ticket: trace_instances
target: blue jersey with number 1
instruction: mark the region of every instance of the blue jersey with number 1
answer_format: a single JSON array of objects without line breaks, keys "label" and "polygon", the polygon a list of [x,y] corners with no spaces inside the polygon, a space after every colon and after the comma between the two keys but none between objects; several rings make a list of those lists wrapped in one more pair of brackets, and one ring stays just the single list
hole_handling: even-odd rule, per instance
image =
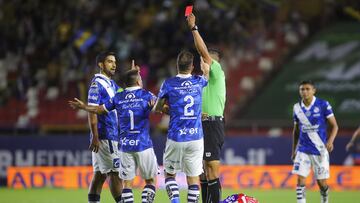
[{"label": "blue jersey with number 1", "polygon": [[161,98],[165,98],[167,101],[169,106],[170,120],[168,134],[168,138],[174,141],[179,142],[183,142],[197,140],[201,139],[203,135],[201,119],[202,90],[207,84],[207,80],[203,76],[191,75],[184,75],[180,74],[175,77],[165,80],[160,89],[158,97]]},{"label": "blue jersey with number 1", "polygon": [[111,102],[107,102],[104,106],[107,111],[116,110],[119,117],[120,129],[120,141],[119,145],[121,151],[126,152],[139,152],[149,148],[153,146],[152,143],[149,132],[150,126],[149,117],[152,107],[150,105],[150,101],[155,101],[157,97],[150,92],[143,89],[139,87],[130,87],[119,93],[117,93]]}]

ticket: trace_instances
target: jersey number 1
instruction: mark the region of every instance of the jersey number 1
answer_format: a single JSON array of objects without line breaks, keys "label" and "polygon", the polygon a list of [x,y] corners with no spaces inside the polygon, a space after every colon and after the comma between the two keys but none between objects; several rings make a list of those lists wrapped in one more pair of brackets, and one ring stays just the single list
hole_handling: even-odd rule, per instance
[{"label": "jersey number 1", "polygon": [[130,117],[130,130],[133,130],[134,128],[134,114],[132,110],[128,110]]}]

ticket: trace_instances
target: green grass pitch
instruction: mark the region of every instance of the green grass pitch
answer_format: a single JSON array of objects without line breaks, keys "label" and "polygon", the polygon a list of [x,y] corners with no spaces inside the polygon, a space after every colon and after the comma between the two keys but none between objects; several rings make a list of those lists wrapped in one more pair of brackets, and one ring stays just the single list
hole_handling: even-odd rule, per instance
[{"label": "green grass pitch", "polygon": [[[87,202],[87,190],[81,189],[72,190],[62,189],[27,189],[17,190],[2,188],[0,188],[0,203],[65,203],[74,203]],[[253,189],[251,190],[242,190],[242,192],[250,196],[254,196],[262,203],[287,203],[296,202],[295,190],[259,190]],[[330,191],[330,203],[354,203],[360,200],[360,191],[350,191],[338,192]],[[320,202],[320,194],[316,191],[307,191],[307,202],[313,203]],[[156,196],[155,203],[165,203],[169,202],[165,190],[158,190]],[[101,203],[110,203],[114,202],[108,189],[104,189],[101,198]],[[140,198],[141,190],[134,189],[135,203],[141,202]],[[234,190],[224,189],[223,192],[223,198],[229,195],[239,192]],[[186,202],[186,191],[181,191],[181,202]]]}]

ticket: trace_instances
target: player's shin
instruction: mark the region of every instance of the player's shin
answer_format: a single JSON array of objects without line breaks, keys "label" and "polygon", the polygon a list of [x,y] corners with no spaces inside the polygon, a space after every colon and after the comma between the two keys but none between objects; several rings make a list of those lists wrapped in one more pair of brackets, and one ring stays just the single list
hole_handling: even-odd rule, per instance
[{"label": "player's shin", "polygon": [[142,203],[153,203],[153,202],[155,198],[155,193],[156,189],[154,185],[145,185],[145,186],[142,193]]},{"label": "player's shin", "polygon": [[321,199],[321,203],[328,203],[329,195],[329,186],[325,186],[327,187],[321,187],[320,189]]},{"label": "player's shin", "polygon": [[88,194],[88,203],[100,203],[100,195],[98,194]]},{"label": "player's shin", "polygon": [[219,178],[216,179],[208,181],[208,198],[210,201],[211,202],[219,202],[221,199],[221,186]]},{"label": "player's shin", "polygon": [[203,175],[200,175],[200,179],[201,193],[202,202],[206,202],[208,190],[208,182],[206,178],[205,174],[201,174]]},{"label": "player's shin", "polygon": [[187,196],[188,203],[198,203],[199,201],[200,194],[199,187],[198,185],[189,185],[188,190],[188,198]]},{"label": "player's shin", "polygon": [[305,190],[305,185],[297,185],[296,190],[297,199],[297,203],[306,203]]},{"label": "player's shin", "polygon": [[122,196],[121,203],[133,203],[134,201],[134,199],[132,189],[126,188],[124,188],[122,192]]},{"label": "player's shin", "polygon": [[171,177],[170,178],[166,178],[165,182],[166,186],[167,193],[171,202],[172,203],[178,203],[180,202],[179,195],[179,189],[175,179]]}]

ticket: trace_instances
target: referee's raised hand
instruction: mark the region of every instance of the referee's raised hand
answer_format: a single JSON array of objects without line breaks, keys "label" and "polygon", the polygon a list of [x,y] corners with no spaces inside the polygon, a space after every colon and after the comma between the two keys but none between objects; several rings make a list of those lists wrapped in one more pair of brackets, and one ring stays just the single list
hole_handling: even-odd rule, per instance
[{"label": "referee's raised hand", "polygon": [[187,17],[186,21],[187,20],[188,27],[191,29],[196,25],[196,18],[194,14],[192,13]]}]

